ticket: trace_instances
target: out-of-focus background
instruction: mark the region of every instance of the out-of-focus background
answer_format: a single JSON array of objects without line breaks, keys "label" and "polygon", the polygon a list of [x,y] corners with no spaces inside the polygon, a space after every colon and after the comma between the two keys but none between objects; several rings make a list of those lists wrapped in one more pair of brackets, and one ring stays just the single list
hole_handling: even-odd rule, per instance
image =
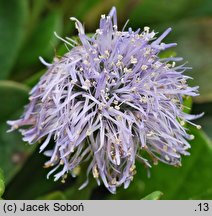
[{"label": "out-of-focus background", "polygon": [[[105,1],[93,0],[0,0],[0,170],[0,195],[5,199],[135,199],[140,199],[155,191],[162,191],[147,197],[147,199],[212,199],[212,145],[209,137],[212,137],[212,0],[109,0]],[[46,158],[38,153],[37,146],[30,146],[22,141],[18,133],[6,134],[8,127],[5,122],[8,119],[14,119],[20,115],[27,100],[29,90],[38,81],[40,76],[45,72],[45,68],[39,61],[37,57],[41,56],[50,63],[54,57],[60,57],[64,52],[64,44],[54,36],[54,30],[62,37],[67,36],[71,37],[76,35],[76,31],[69,17],[75,16],[84,23],[87,33],[93,33],[98,26],[98,22],[101,14],[107,14],[113,5],[117,7],[119,29],[123,27],[127,19],[130,19],[129,25],[134,29],[149,26],[161,34],[167,27],[173,27],[173,32],[167,37],[166,41],[178,42],[178,46],[169,52],[178,56],[183,56],[188,65],[194,69],[186,73],[194,78],[190,85],[200,85],[200,96],[193,99],[193,113],[205,112],[205,116],[196,122],[202,125],[203,130],[198,131],[191,127],[196,138],[192,143],[191,156],[183,159],[183,165],[180,169],[161,164],[150,169],[151,178],[147,177],[147,170],[137,163],[137,175],[128,190],[120,188],[116,195],[110,195],[103,186],[97,187],[95,181],[91,180],[89,186],[82,191],[78,191],[78,187],[86,178],[84,174],[78,170],[79,174],[75,179],[71,178],[64,184],[46,179],[47,170],[42,167]]]}]

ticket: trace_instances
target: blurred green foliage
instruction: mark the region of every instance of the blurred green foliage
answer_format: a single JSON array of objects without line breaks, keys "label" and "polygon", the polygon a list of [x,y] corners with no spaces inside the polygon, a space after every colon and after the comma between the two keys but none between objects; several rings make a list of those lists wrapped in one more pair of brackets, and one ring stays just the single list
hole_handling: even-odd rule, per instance
[{"label": "blurred green foliage", "polygon": [[0,30],[1,28],[0,35],[0,60],[1,58],[0,65],[1,71],[0,75],[0,79],[6,79],[8,78],[14,64],[19,54],[20,49],[23,42],[24,36],[24,30],[28,17],[27,5],[27,1],[23,0],[18,1],[14,0],[8,1],[4,1],[0,0]]},{"label": "blurred green foliage", "polygon": [[[1,100],[0,111],[0,168],[4,171],[5,180],[0,170],[0,198],[7,183],[3,198],[10,199],[142,199],[186,199],[212,199],[212,174],[211,170],[212,160],[212,144],[208,136],[212,138],[212,87],[211,83],[212,77],[212,0],[125,0],[121,1],[115,0],[102,1],[98,0],[8,0],[0,0],[0,96]],[[51,62],[54,57],[61,56],[65,50],[64,45],[54,35],[55,31],[61,36],[73,37],[76,33],[74,29],[74,24],[70,22],[69,17],[75,16],[85,24],[87,33],[92,32],[97,28],[100,15],[108,12],[113,5],[117,7],[119,24],[120,28],[125,24],[126,20],[130,18],[129,26],[135,28],[142,28],[147,25],[153,28],[160,33],[171,25],[173,31],[166,41],[176,41],[179,45],[174,49],[161,55],[176,55],[183,56],[189,66],[193,67],[193,71],[187,71],[188,75],[194,77],[190,85],[200,85],[200,96],[194,98],[193,113],[199,113],[205,110],[205,116],[198,121],[203,127],[207,134],[192,127],[189,128],[196,138],[191,143],[191,156],[184,158],[182,168],[175,168],[162,164],[153,167],[150,171],[151,177],[147,178],[147,172],[141,164],[137,163],[137,174],[129,189],[125,190],[120,188],[115,196],[110,194],[103,187],[98,187],[94,179],[83,191],[78,191],[78,187],[85,181],[84,167],[81,167],[81,173],[75,179],[71,178],[64,184],[51,180],[46,180],[47,171],[41,167],[46,157],[39,155],[36,146],[30,146],[22,141],[20,136],[17,132],[7,135],[8,127],[4,121],[17,118],[23,110],[23,106],[27,103],[28,92],[38,80],[45,71],[45,67],[39,62],[38,57],[41,56]],[[186,105],[191,106],[190,98]]]},{"label": "blurred green foliage", "polygon": [[0,168],[0,200],[3,193],[4,193],[5,187],[4,179],[2,170]]}]

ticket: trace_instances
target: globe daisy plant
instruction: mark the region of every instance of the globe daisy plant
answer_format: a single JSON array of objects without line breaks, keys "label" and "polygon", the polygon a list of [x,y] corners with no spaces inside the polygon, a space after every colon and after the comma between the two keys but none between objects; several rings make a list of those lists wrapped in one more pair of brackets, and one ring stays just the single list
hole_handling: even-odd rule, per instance
[{"label": "globe daisy plant", "polygon": [[[170,33],[171,27],[157,38],[155,32],[148,27],[134,31],[130,28],[118,30],[116,10],[113,6],[108,16],[102,14],[98,30],[91,36],[86,35],[83,25],[75,18],[71,18],[75,23],[80,43],[68,38],[64,39],[57,36],[64,41],[68,48],[68,52],[61,58],[56,60],[51,64],[47,63],[41,58],[42,62],[47,66],[47,70],[40,80],[30,92],[29,103],[20,119],[8,122],[12,130],[19,129],[25,141],[31,144],[41,142],[40,149],[49,159],[44,166],[52,168],[47,177],[54,173],[55,180],[61,179],[65,181],[68,173],[75,175],[74,170],[80,166],[83,162],[87,162],[87,179],[81,188],[87,186],[91,174],[96,180],[99,186],[102,182],[110,192],[115,193],[117,188],[122,185],[127,188],[136,173],[135,161],[139,160],[147,168],[158,161],[175,166],[181,166],[181,155],[189,155],[188,150],[190,146],[188,141],[194,138],[185,127],[186,122],[201,128],[190,121],[200,116],[184,113],[183,96],[198,96],[198,87],[190,87],[186,81],[192,77],[183,74],[189,68],[182,64],[176,64],[183,59],[178,57],[160,58],[159,52],[174,47],[177,43],[163,43],[163,39]],[[50,141],[55,144],[50,146]]]}]

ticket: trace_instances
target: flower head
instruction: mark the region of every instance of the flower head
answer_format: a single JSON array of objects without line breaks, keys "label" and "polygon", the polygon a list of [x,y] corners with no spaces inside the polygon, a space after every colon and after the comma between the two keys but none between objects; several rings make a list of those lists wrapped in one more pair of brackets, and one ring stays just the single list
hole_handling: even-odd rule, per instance
[{"label": "flower head", "polygon": [[[132,180],[135,173],[135,160],[138,159],[149,168],[152,160],[144,158],[142,152],[147,152],[155,162],[159,160],[170,165],[179,166],[181,162],[181,155],[188,155],[187,150],[190,146],[187,140],[194,138],[184,127],[185,123],[197,117],[183,112],[183,95],[196,96],[198,87],[189,87],[186,80],[190,78],[182,73],[188,68],[183,65],[176,66],[176,62],[183,59],[174,57],[160,59],[158,55],[161,51],[177,45],[174,43],[165,44],[161,42],[172,29],[168,29],[156,39],[156,33],[145,26],[143,31],[130,29],[119,31],[117,25],[116,9],[112,8],[108,16],[102,15],[99,28],[91,38],[87,36],[81,23],[76,18],[71,18],[75,23],[79,33],[80,45],[71,39],[63,40],[73,48],[60,59],[49,65],[41,60],[48,68],[47,72],[43,75],[38,83],[30,92],[30,103],[26,106],[25,111],[21,119],[7,122],[12,126],[11,130],[19,128],[23,136],[23,140],[32,144],[42,140],[40,151],[51,158],[44,166],[49,167],[54,167],[49,174],[55,172],[55,180],[65,177],[69,172],[73,174],[73,170],[83,162],[88,160],[87,177],[91,172],[99,185],[101,181],[113,194],[117,187],[123,185],[126,189]],[[54,140],[54,146],[52,150],[47,150],[50,140]],[[88,179],[83,186],[88,184]]]}]

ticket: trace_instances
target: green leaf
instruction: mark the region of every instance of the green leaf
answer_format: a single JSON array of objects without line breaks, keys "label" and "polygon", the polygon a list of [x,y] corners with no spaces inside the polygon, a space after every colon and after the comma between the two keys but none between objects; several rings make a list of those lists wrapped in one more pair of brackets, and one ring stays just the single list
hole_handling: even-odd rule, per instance
[{"label": "green leaf", "polygon": [[23,109],[23,106],[27,103],[28,93],[28,87],[19,83],[11,81],[0,81],[0,96],[1,100],[0,113],[0,122],[4,122],[4,121],[8,120],[9,117],[16,112],[21,109]]},{"label": "green leaf", "polygon": [[22,166],[29,155],[33,148],[25,145],[22,140],[21,136],[18,132],[6,133],[9,128],[10,127],[6,124],[6,120],[17,119],[20,115],[21,111],[23,111],[23,107],[27,102],[28,92],[28,88],[21,84],[15,82],[9,81],[0,81],[0,95],[1,99],[0,114],[0,150],[1,154],[0,161],[1,167],[5,174],[5,180],[7,184],[9,181]]},{"label": "green leaf", "polygon": [[5,188],[5,184],[2,170],[0,168],[0,200],[4,192]]},{"label": "green leaf", "polygon": [[1,58],[0,65],[1,70],[0,75],[0,79],[4,79],[8,78],[11,69],[17,57],[19,49],[20,49],[25,31],[25,27],[27,15],[27,1],[25,0],[11,0],[7,1],[3,0],[0,0],[0,30],[1,28],[0,35],[0,60]]},{"label": "green leaf", "polygon": [[53,192],[52,192],[46,195],[38,197],[37,200],[66,200],[67,199],[65,195],[60,191],[55,191]]},{"label": "green leaf", "polygon": [[1,167],[4,171],[5,175],[5,180],[7,184],[12,178],[21,168],[28,157],[33,150],[34,146],[30,146],[24,143],[21,136],[18,132],[6,133],[6,131],[10,128],[5,124],[7,123],[4,123],[0,125],[0,150],[1,154],[0,161]]},{"label": "green leaf", "polygon": [[144,200],[158,200],[162,197],[160,196],[163,196],[163,193],[159,191],[156,191],[152,192],[152,193],[148,195],[141,199]]},{"label": "green leaf", "polygon": [[41,56],[45,58],[47,58],[51,55],[50,60],[54,54],[54,50],[59,41],[60,40],[55,37],[54,32],[56,32],[60,34],[62,30],[62,13],[59,11],[52,11],[51,13],[38,23],[38,25],[32,33],[27,42],[21,51],[24,55],[25,56],[21,55],[20,56],[18,60],[17,67],[22,69],[30,66],[39,62],[38,57]]}]

